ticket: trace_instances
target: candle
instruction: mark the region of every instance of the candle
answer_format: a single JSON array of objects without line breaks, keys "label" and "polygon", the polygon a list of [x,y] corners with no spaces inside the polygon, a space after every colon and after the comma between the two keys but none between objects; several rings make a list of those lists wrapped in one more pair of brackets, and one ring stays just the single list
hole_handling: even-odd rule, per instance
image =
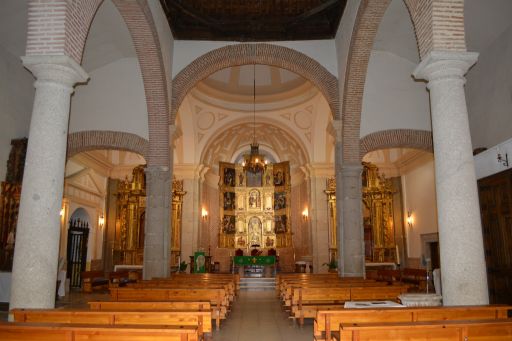
[{"label": "candle", "polygon": [[394,245],[396,246],[396,262],[399,266],[400,264],[400,256],[398,244]]}]

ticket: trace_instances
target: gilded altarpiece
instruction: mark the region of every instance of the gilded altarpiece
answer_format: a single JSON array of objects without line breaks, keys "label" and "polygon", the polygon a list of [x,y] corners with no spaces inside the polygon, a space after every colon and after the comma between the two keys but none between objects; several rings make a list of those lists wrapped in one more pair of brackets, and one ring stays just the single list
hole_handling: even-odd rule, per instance
[{"label": "gilded altarpiece", "polygon": [[[117,196],[116,210],[117,214],[116,223],[116,237],[115,246],[113,251],[115,264],[134,264],[139,265],[143,264],[144,239],[146,202],[145,166],[141,165],[133,169],[131,182],[127,179],[119,182]],[[180,253],[181,245],[181,238],[182,208],[183,198],[186,193],[183,189],[183,181],[174,179],[172,186],[172,223],[170,255],[171,266],[177,265]]]},{"label": "gilded altarpiece", "polygon": [[[362,184],[363,210],[363,222],[365,246],[365,259],[369,262],[389,262],[396,261],[396,245],[393,212],[393,199],[394,189],[391,180],[387,179],[382,175],[379,174],[378,167],[370,163],[363,162]],[[337,248],[336,213],[336,183],[335,178],[330,178],[327,182],[325,191],[329,205],[329,248],[331,259],[336,258]]]},{"label": "gilded altarpiece", "polygon": [[219,162],[220,178],[219,187],[220,201],[219,248],[248,249],[255,247],[266,249],[288,247],[292,246],[292,236],[290,224],[290,197],[291,189],[290,180],[289,163],[285,162],[267,165],[264,170],[258,172],[244,171],[243,166],[238,164],[227,163]]}]

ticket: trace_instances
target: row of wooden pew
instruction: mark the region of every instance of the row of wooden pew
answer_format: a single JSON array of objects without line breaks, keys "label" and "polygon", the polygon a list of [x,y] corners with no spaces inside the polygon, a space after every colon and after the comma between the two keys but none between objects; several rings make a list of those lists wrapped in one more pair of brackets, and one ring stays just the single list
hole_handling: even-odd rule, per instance
[{"label": "row of wooden pew", "polygon": [[0,324],[0,340],[125,340],[208,340],[212,333],[212,319],[216,320],[216,327],[220,328],[220,320],[226,317],[237,292],[238,275],[225,275],[211,274],[203,275],[195,274],[193,275],[178,275],[170,279],[158,279],[140,282],[130,287],[110,289],[111,301],[101,301],[89,302],[89,310],[37,309],[15,309],[10,312],[14,322]]},{"label": "row of wooden pew", "polygon": [[340,278],[335,275],[328,274],[322,275],[286,274],[288,275],[280,275],[278,279],[278,294],[282,302],[284,309],[290,313],[290,317],[298,320],[302,327],[305,318],[315,318],[318,310],[323,309],[335,309],[341,307],[347,301],[376,300],[387,300],[396,301],[399,295],[408,291],[408,285],[389,285],[385,283],[359,278]]},{"label": "row of wooden pew", "polygon": [[453,340],[463,341],[512,340],[512,321],[511,316],[512,306],[488,305],[490,306],[425,307],[386,308],[374,309],[348,309],[318,310],[314,323],[314,340],[319,341],[342,340],[340,341],[357,340]]},{"label": "row of wooden pew", "polygon": [[400,282],[391,281],[385,283],[359,278],[339,278],[335,275],[287,274],[279,274],[277,281],[278,285],[276,293],[292,317],[299,320],[302,326],[304,318],[314,317],[314,340],[345,340],[454,340],[463,341],[512,340],[512,306],[500,305],[444,307],[412,307],[357,309],[344,308],[344,301],[371,300],[384,300],[397,301],[399,295],[406,292],[409,287]]}]

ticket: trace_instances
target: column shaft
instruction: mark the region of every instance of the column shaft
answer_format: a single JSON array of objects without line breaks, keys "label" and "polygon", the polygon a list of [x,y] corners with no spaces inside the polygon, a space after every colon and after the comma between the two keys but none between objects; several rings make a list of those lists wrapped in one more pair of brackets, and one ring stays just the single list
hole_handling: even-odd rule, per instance
[{"label": "column shaft", "polygon": [[146,191],[147,195],[146,208],[145,242],[144,249],[144,266],[143,275],[144,279],[150,279],[154,277],[168,277],[170,270],[169,258],[170,232],[170,205],[171,185],[170,170],[166,167],[148,165],[146,169]]},{"label": "column shaft", "polygon": [[341,171],[342,193],[342,230],[342,262],[341,275],[344,277],[365,277],[364,243],[364,237],[362,225],[362,187],[361,182],[362,166],[360,163],[354,164],[345,164],[342,167]]},{"label": "column shaft", "polygon": [[435,162],[437,203],[441,261],[443,299],[444,305],[471,305],[488,304],[488,290],[478,196],[464,88],[464,75],[477,58],[476,53],[460,53],[432,52],[418,67],[414,74],[429,81]]},{"label": "column shaft", "polygon": [[73,91],[74,84],[80,81],[85,81],[88,77],[79,65],[66,56],[34,56],[23,58],[24,65],[31,71],[37,79],[35,83],[36,90],[30,128],[17,227],[11,291],[10,308],[54,308],[55,299],[60,229],[60,212],[62,200],[70,102],[70,95]]}]

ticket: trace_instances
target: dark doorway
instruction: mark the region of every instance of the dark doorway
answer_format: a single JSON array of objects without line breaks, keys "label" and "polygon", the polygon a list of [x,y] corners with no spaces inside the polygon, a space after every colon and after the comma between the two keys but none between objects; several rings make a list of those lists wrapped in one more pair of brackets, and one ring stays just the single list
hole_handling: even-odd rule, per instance
[{"label": "dark doorway", "polygon": [[431,259],[431,268],[434,269],[440,268],[440,259],[439,246],[439,242],[429,242],[430,255]]},{"label": "dark doorway", "polygon": [[75,288],[81,287],[81,272],[86,270],[87,249],[89,230],[89,226],[87,222],[84,222],[79,219],[77,220],[71,220],[69,224],[67,247],[67,273],[70,280],[70,287]]},{"label": "dark doorway", "polygon": [[484,244],[484,248],[487,270],[490,303],[497,304],[512,304],[512,170],[508,170],[479,180],[478,184],[482,224]]}]

